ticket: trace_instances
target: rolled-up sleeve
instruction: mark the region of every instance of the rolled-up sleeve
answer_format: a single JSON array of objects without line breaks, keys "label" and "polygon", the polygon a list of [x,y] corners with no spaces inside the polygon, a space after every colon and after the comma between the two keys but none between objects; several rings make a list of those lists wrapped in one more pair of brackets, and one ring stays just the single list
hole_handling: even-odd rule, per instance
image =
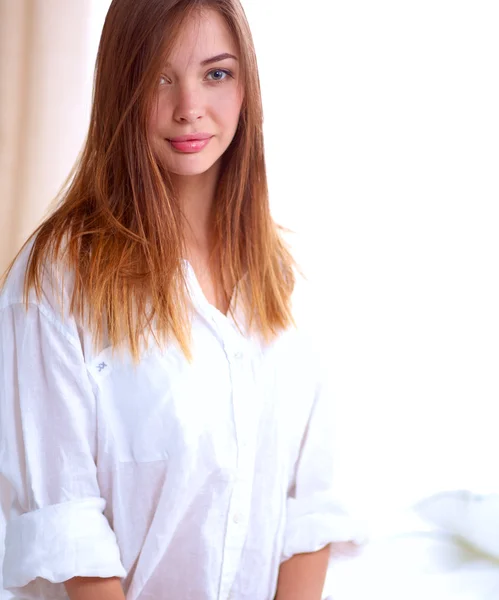
[{"label": "rolled-up sleeve", "polygon": [[101,497],[97,479],[96,456],[96,422],[95,397],[87,371],[74,322],[61,322],[45,306],[14,304],[0,309],[0,473],[5,485],[9,485],[11,502],[7,508],[3,568],[3,587],[21,598],[67,598],[62,582],[76,576],[97,577],[126,577],[116,538],[104,514],[105,500]]},{"label": "rolled-up sleeve", "polygon": [[334,433],[334,424],[332,398],[328,378],[323,367],[319,364],[317,370],[316,382],[312,407],[302,442],[293,482],[287,503],[287,522],[281,563],[296,554],[315,552],[334,542],[354,541],[359,544],[365,540],[366,535],[363,523],[347,514],[341,503],[335,490],[333,469],[334,449],[333,439]]}]

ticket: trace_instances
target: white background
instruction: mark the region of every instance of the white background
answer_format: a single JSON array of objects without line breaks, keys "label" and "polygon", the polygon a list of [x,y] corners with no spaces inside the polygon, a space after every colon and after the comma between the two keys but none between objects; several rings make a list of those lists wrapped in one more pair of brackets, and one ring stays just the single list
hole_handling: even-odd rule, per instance
[{"label": "white background", "polygon": [[[308,276],[315,299],[309,315],[317,326],[332,373],[339,425],[336,433],[338,490],[351,510],[370,518],[408,505],[422,497],[445,489],[468,488],[478,492],[499,491],[499,440],[497,423],[499,391],[499,116],[499,4],[494,0],[342,1],[246,0],[245,7],[257,47],[264,100],[267,160],[272,206],[277,221],[297,231],[295,251]],[[108,2],[96,0],[89,73]]]}]

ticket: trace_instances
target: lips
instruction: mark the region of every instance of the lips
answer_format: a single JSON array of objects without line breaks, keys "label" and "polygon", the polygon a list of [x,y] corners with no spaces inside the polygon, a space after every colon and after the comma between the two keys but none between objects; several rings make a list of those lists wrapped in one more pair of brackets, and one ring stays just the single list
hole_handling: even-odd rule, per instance
[{"label": "lips", "polygon": [[195,153],[199,152],[205,148],[209,143],[211,139],[211,135],[210,137],[203,139],[193,139],[182,141],[170,140],[171,147],[176,151],[182,153]]},{"label": "lips", "polygon": [[171,142],[178,143],[196,141],[203,141],[211,138],[213,134],[203,133],[193,133],[171,138],[168,140]]}]

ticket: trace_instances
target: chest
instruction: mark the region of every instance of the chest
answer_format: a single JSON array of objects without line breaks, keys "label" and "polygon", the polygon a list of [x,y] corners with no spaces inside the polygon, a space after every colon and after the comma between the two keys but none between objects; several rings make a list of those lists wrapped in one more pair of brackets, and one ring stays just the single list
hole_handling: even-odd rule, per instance
[{"label": "chest", "polygon": [[193,335],[193,364],[186,361],[180,351],[173,347],[166,352],[152,352],[136,366],[105,351],[93,361],[92,370],[98,389],[97,405],[99,461],[98,468],[105,471],[115,469],[118,464],[143,464],[166,460],[179,473],[238,468],[238,461],[253,461],[258,452],[270,455],[281,465],[287,464],[297,454],[311,405],[312,395],[305,378],[297,376],[297,370],[290,368],[289,361],[281,360],[273,353],[264,353],[236,334],[220,339],[206,328]]},{"label": "chest", "polygon": [[[230,304],[232,292],[228,293],[223,290],[223,285],[220,267],[218,268],[211,266],[206,258],[191,253],[190,258],[190,264],[196,283],[204,297],[209,304],[217,308],[222,315],[227,315]],[[226,281],[230,281],[230,276],[227,270],[225,276]]]},{"label": "chest", "polygon": [[199,285],[204,296],[209,303],[210,304],[218,309],[222,314],[226,315],[228,311],[230,303],[230,299],[228,295],[223,292],[222,288],[221,281],[216,279],[210,271],[197,269],[196,273],[196,277]]}]

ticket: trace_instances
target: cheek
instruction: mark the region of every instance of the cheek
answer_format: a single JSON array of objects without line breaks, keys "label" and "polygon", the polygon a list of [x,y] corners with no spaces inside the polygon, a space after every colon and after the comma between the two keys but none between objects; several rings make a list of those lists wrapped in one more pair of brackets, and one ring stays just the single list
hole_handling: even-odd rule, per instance
[{"label": "cheek", "polygon": [[155,106],[151,113],[149,121],[149,130],[152,135],[156,134],[161,134],[162,129],[164,128],[164,124],[167,123],[168,115],[168,107],[166,103],[158,102]]},{"label": "cheek", "polygon": [[158,126],[159,120],[159,116],[158,109],[155,107],[151,112],[148,123],[148,130],[150,135],[154,135],[156,133]]},{"label": "cheek", "polygon": [[238,121],[242,104],[242,100],[240,94],[235,91],[233,93],[223,96],[217,103],[217,112],[219,116],[227,125]]}]

